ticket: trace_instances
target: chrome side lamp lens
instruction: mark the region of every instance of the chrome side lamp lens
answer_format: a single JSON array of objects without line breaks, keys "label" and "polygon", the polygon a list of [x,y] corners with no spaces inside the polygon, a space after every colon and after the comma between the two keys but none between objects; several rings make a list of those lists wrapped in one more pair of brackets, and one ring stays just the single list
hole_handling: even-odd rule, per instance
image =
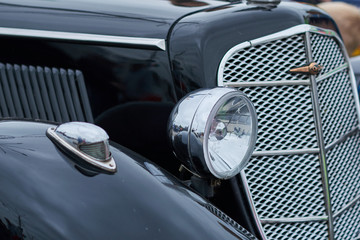
[{"label": "chrome side lamp lens", "polygon": [[257,118],[254,106],[245,94],[233,88],[215,88],[208,90],[202,90],[195,92],[189,94],[179,101],[170,116],[168,130],[174,152],[177,156],[188,169],[198,175],[205,177],[211,174],[216,177],[222,179],[227,179],[232,177],[239,173],[246,165],[254,150],[257,133]]},{"label": "chrome side lamp lens", "polygon": [[116,165],[109,149],[109,138],[106,132],[101,128],[93,124],[82,122],[68,122],[55,127],[50,127],[47,131],[47,136],[60,148],[67,153],[75,156],[79,159],[83,160],[92,165],[108,172],[116,172]]}]

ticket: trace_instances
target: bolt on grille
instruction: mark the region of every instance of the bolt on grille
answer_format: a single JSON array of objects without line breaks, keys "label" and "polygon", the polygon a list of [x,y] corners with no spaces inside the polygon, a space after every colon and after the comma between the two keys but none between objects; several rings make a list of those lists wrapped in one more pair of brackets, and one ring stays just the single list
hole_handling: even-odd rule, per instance
[{"label": "bolt on grille", "polygon": [[[282,32],[237,45],[225,55],[219,66],[218,85],[236,87],[248,95],[256,107],[259,125],[258,138],[253,157],[241,175],[244,184],[250,193],[249,200],[256,210],[254,214],[261,224],[264,239],[352,239],[360,236],[360,158],[359,107],[354,79],[342,43],[334,32],[305,25],[301,25]],[[325,67],[317,76],[288,73],[290,69],[307,65],[313,61]]]}]

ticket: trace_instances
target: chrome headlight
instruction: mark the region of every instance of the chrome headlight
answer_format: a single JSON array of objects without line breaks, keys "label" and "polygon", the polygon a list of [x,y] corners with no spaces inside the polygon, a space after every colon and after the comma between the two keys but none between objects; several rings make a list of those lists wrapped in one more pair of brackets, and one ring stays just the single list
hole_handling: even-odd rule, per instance
[{"label": "chrome headlight", "polygon": [[254,149],[257,133],[257,120],[254,107],[250,100],[241,92],[232,88],[216,88],[208,90],[202,90],[189,94],[179,101],[172,113],[169,122],[169,134],[174,152],[184,165],[191,171],[201,176],[208,176],[210,173],[216,177],[222,179],[227,179],[232,177],[239,173],[246,165]]}]

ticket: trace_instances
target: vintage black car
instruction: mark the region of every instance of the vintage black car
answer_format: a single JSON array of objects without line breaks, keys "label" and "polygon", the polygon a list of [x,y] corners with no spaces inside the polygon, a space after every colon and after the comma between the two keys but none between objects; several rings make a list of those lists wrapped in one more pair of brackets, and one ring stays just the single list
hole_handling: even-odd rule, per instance
[{"label": "vintage black car", "polygon": [[356,82],[351,64],[334,21],[323,11],[311,5],[275,0],[247,0],[242,1],[186,0],[103,1],[85,0],[0,0],[0,239],[284,239],[360,239],[360,164],[359,105]]}]

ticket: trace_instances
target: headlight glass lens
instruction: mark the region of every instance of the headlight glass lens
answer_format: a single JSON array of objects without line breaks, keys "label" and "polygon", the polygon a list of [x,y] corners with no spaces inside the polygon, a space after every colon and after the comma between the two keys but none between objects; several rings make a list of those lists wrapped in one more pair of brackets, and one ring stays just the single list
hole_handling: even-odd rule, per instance
[{"label": "headlight glass lens", "polygon": [[210,117],[209,122],[209,131],[207,148],[205,148],[205,155],[208,155],[208,164],[211,172],[216,176],[223,178],[229,177],[235,172],[244,167],[247,162],[243,160],[248,158],[248,151],[252,144],[253,138],[253,123],[252,119],[253,117],[250,112],[249,104],[243,96],[234,96],[224,102]]}]

